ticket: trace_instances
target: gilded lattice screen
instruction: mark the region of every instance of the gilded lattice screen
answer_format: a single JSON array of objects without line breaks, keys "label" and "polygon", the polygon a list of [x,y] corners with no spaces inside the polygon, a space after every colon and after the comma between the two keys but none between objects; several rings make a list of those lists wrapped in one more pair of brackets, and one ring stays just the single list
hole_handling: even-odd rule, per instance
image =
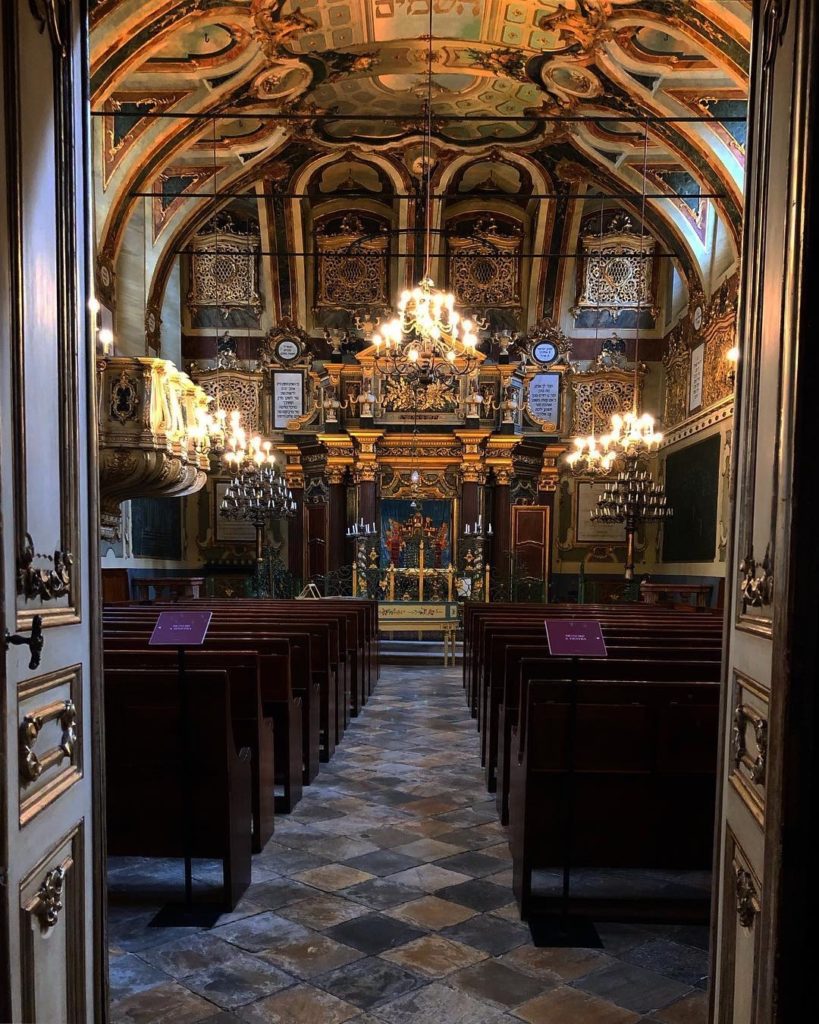
[{"label": "gilded lattice screen", "polygon": [[521,305],[520,290],[520,253],[522,237],[519,229],[505,234],[490,217],[479,222],[468,237],[451,237],[448,242],[450,252],[449,265],[449,285],[459,306],[474,309],[517,306]]},{"label": "gilded lattice screen", "polygon": [[241,413],[243,427],[249,433],[259,432],[265,430],[261,413],[261,398],[262,382],[261,375],[245,372],[221,371],[210,371],[193,375],[196,381],[212,400],[209,407],[211,412],[221,408],[229,417],[231,412],[237,410]]},{"label": "gilded lattice screen", "polygon": [[242,233],[235,229],[231,220],[208,226],[212,229],[195,236],[192,242],[190,281],[187,303],[191,309],[218,308],[226,317],[231,309],[248,308],[258,315],[262,305],[259,291],[258,270],[259,235],[254,233]]},{"label": "gilded lattice screen", "polygon": [[635,232],[629,217],[623,216],[614,219],[606,233],[598,236],[586,234],[582,239],[582,269],[580,287],[577,303],[572,312],[576,317],[586,310],[608,314],[615,320],[625,311],[649,311],[656,318],[653,295],[653,261],[655,242],[650,236]]},{"label": "gilded lattice screen", "polygon": [[372,231],[353,213],[344,217],[336,230],[331,231],[321,225],[316,233],[315,240],[318,257],[316,303],[317,307],[349,308],[386,304],[388,287],[387,257],[388,237],[383,225]]},{"label": "gilded lattice screen", "polygon": [[632,410],[634,402],[634,379],[630,375],[622,374],[588,376],[587,378],[580,377],[572,380],[573,400],[572,433],[578,435],[589,435],[608,430],[612,415],[616,413],[623,414]]}]

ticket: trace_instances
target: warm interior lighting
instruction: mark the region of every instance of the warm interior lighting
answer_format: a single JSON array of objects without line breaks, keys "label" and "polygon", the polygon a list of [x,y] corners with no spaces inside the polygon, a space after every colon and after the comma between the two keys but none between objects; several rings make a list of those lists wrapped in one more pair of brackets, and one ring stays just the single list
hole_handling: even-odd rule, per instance
[{"label": "warm interior lighting", "polygon": [[602,435],[599,439],[593,436],[586,438],[579,437],[575,439],[575,450],[566,457],[566,461],[573,471],[580,471],[589,475],[608,475],[617,457],[634,458],[643,457],[657,450],[662,442],[663,434],[654,429],[655,419],[648,414],[638,415],[630,411],[623,416],[616,414],[612,416],[610,433]]},{"label": "warm interior lighting", "polygon": [[112,331],[108,328],[101,328],[98,332],[97,337],[100,345],[105,356],[110,356],[113,352],[114,336]]}]

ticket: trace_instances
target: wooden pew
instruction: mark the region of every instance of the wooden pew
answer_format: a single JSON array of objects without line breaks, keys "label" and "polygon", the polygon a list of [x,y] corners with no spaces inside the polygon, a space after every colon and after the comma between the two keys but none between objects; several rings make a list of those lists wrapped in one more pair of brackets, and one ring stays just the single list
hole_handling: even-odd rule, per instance
[{"label": "wooden pew", "polygon": [[[253,826],[253,852],[258,854],[274,833],[274,799],[275,783],[274,720],[263,712],[260,688],[260,662],[256,652],[232,651],[191,650],[186,653],[186,670],[225,671],[229,680],[231,699],[231,718],[236,749],[248,748],[251,753],[251,807]],[[148,672],[174,672],[177,668],[177,653],[173,650],[143,647],[127,650],[106,650],[104,657],[105,671],[138,669]],[[193,686],[197,678],[194,673],[191,677]]]},{"label": "wooden pew", "polygon": [[[719,688],[716,682],[640,680],[625,682],[584,679],[588,665],[584,664],[576,688],[576,713],[573,770],[570,774],[568,741],[570,713],[569,665],[564,665],[564,678],[530,682],[518,725],[517,750],[510,767],[510,842],[513,858],[513,885],[523,919],[558,906],[556,897],[538,897],[532,886],[534,870],[561,867],[567,852],[565,832],[566,808],[570,784],[574,793],[573,837],[568,855],[574,868],[709,869],[712,855]],[[574,897],[571,911],[601,919],[707,920],[708,899],[666,898],[658,892],[648,902],[627,896]]]},{"label": "wooden pew", "polygon": [[[258,682],[264,715],[272,719],[275,739],[274,747],[275,783],[283,792],[275,798],[275,808],[280,813],[290,813],[301,799],[303,781],[302,700],[291,686],[288,641],[281,637],[268,637],[264,633],[247,638],[229,631],[222,636],[216,632],[209,632],[204,644],[197,652],[188,652],[190,656],[203,652],[212,656],[217,665],[221,654],[227,659],[231,652],[250,653],[258,660],[259,673]],[[146,646],[150,633],[146,631],[141,634],[131,632],[105,636],[105,659],[109,651],[129,649],[139,646],[147,655],[152,649]]]},{"label": "wooden pew", "polygon": [[188,724],[192,738],[187,766],[192,785],[189,794],[183,788],[180,693],[176,671],[112,670],[105,671],[106,739],[106,786],[108,853],[121,856],[182,857],[185,852],[185,823],[189,812],[192,828],[190,853],[196,858],[219,859],[223,864],[223,906],[232,911],[251,880],[251,750],[243,747],[237,754],[232,728],[230,683],[226,671],[195,671],[190,674]]},{"label": "wooden pew", "polygon": [[[493,704],[494,724],[486,727],[490,737],[485,768],[488,791],[496,793],[496,802],[501,823],[508,824],[508,786],[512,728],[516,725],[519,707],[531,679],[550,678],[554,671],[554,659],[531,647],[513,645],[506,648],[506,666],[497,704]],[[589,663],[586,673],[590,678],[598,678],[599,672],[611,678],[629,678],[628,672],[635,666],[641,678],[655,679],[654,662],[664,667],[659,670],[671,673],[670,678],[679,678],[677,671],[686,674],[688,668],[679,668],[679,664],[697,665],[697,678],[718,681],[721,667],[721,650],[705,647],[667,646],[654,647],[646,643],[642,645],[609,646],[609,659]]]},{"label": "wooden pew", "polygon": [[[507,672],[515,666],[514,652],[523,649],[528,657],[549,657],[545,636],[534,635],[526,628],[511,632],[505,626],[503,631],[487,633],[487,653],[478,696],[478,725],[481,732],[481,761],[487,768],[487,778],[491,788],[496,760],[498,716],[498,709],[503,700]],[[603,634],[611,657],[616,657],[620,649],[667,648],[684,656],[689,651],[691,658],[721,660],[721,638],[687,634],[663,626],[637,631],[602,622]]]},{"label": "wooden pew", "polygon": [[524,609],[481,605],[467,615],[468,633],[464,645],[465,687],[473,715],[479,716],[482,673],[486,673],[487,645],[493,631],[530,633],[533,638],[541,638],[545,645],[544,618],[591,618],[599,620],[602,624],[627,630],[634,629],[640,631],[662,626],[668,626],[687,635],[694,633],[721,638],[722,618],[710,613],[695,617],[670,610],[643,605],[601,606],[556,605],[528,606]]},{"label": "wooden pew", "polygon": [[[308,632],[312,638],[311,653],[313,668],[322,690],[320,721],[321,725],[323,753],[322,760],[329,760],[336,745],[340,741],[349,718],[348,674],[346,664],[340,648],[340,632],[343,636],[344,623],[327,609],[316,609],[311,602],[284,602],[272,610],[265,601],[235,600],[207,602],[207,606],[214,614],[210,629],[214,630],[220,623],[239,625],[249,632],[263,629],[268,633],[280,632],[287,637],[294,630]],[[201,611],[202,601],[194,604],[177,603],[165,606],[155,604],[149,607],[142,605],[114,606],[105,610],[105,624],[110,622],[117,609],[129,608],[128,615],[133,615],[140,611],[147,617],[162,610],[177,610],[188,607]]]},{"label": "wooden pew", "polygon": [[[318,660],[321,664],[322,632],[284,630],[270,633],[264,625],[264,632],[249,632],[246,619],[213,620],[211,633],[205,644],[212,644],[214,636],[231,639],[245,637],[242,647],[252,649],[263,639],[273,644],[278,638],[282,654],[289,652],[293,693],[301,700],[302,718],[301,732],[303,745],[303,783],[308,784],[316,777],[322,750],[321,744],[327,740],[321,733],[321,687],[323,682],[327,693],[328,676],[326,672],[312,672],[312,654],[318,652]],[[146,643],[155,622],[156,616],[140,607],[133,613],[126,611],[106,612],[104,623],[104,635],[107,644],[118,643],[129,636],[141,636]],[[292,742],[288,736],[281,739],[289,746]],[[334,732],[331,728],[332,739],[330,750],[334,749]],[[329,760],[329,751],[324,759]],[[331,701],[328,707],[335,707]]]}]

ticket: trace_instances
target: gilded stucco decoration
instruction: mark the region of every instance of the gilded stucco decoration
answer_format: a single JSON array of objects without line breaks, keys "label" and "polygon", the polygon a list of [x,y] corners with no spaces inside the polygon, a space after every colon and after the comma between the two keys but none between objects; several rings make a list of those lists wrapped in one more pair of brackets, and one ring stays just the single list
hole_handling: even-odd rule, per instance
[{"label": "gilded stucco decoration", "polygon": [[632,374],[621,371],[612,371],[578,375],[574,375],[570,380],[573,397],[571,434],[586,436],[608,429],[613,414],[624,414],[632,410],[634,403],[634,378]]},{"label": "gilded stucco decoration", "polygon": [[395,379],[385,378],[382,383],[380,402],[383,411],[412,411],[416,409],[420,412],[448,412],[458,408],[459,399],[457,384],[451,381],[434,381],[420,387],[415,387],[404,377]]},{"label": "gilded stucco decoration", "polygon": [[209,307],[217,310],[225,320],[233,309],[249,309],[258,316],[262,308],[258,277],[258,252],[261,246],[258,233],[240,231],[229,216],[219,216],[191,240],[191,260],[190,285],[187,297],[187,305],[192,311]]},{"label": "gilded stucco decoration", "polygon": [[[412,177],[420,156],[418,139],[424,115],[426,71],[432,70],[433,155],[438,179],[465,149],[487,158],[494,148],[516,161],[530,180],[553,174],[556,163],[579,188],[590,182],[637,194],[634,174],[641,157],[641,132],[600,132],[593,122],[555,123],[558,114],[674,115],[687,92],[698,93],[708,126],[654,122],[649,133],[652,168],[683,174],[724,198],[697,204],[693,222],[683,207],[661,202],[651,210],[652,232],[665,247],[665,228],[676,230],[673,245],[720,217],[735,246],[741,219],[741,140],[728,121],[748,66],[750,27],[749,5],[740,0],[729,27],[718,4],[658,4],[653,0],[520,1],[378,0],[369,5],[262,0],[231,4],[217,19],[213,5],[186,0],[160,6],[127,0],[108,0],[92,10],[91,99],[95,137],[102,173],[98,186],[97,245],[116,265],[137,194],[149,192],[154,215],[152,295],[159,303],[177,251],[215,209],[206,193],[258,196],[259,221],[271,229],[263,247],[277,253],[299,236],[303,206],[275,199],[276,190],[286,197],[301,168],[344,147],[345,160],[380,160],[390,227],[405,231],[415,212]],[[313,308],[312,281],[290,279],[281,259],[276,268],[284,292],[280,313]],[[157,119],[155,115],[184,113],[217,116],[197,124]],[[651,87],[632,75],[636,60],[650,71]],[[690,263],[707,273],[704,257],[685,254]],[[707,91],[696,89],[699,68],[707,75]],[[703,155],[708,130],[718,144]],[[617,141],[617,160],[602,142]],[[432,15],[432,56],[426,40]],[[521,264],[521,282],[529,279],[529,267]],[[662,34],[671,24],[675,46]],[[493,302],[510,302],[507,291]]]},{"label": "gilded stucco decoration", "polygon": [[194,370],[193,377],[204,393],[211,400],[210,409],[222,409],[229,417],[232,412],[239,411],[246,430],[253,432],[264,430],[262,411],[262,378],[257,374],[241,370],[213,371]]},{"label": "gilded stucco decoration", "polygon": [[611,220],[606,231],[600,234],[585,234],[582,238],[581,284],[577,302],[571,313],[577,318],[584,312],[607,313],[616,323],[625,311],[648,312],[653,322],[658,313],[654,299],[653,270],[653,256],[656,246],[655,240],[645,232],[636,231],[630,217],[622,213]]},{"label": "gilded stucco decoration", "polygon": [[728,361],[728,353],[736,344],[736,324],[737,276],[733,274],[708,301],[695,291],[689,298],[689,313],[669,334],[663,359],[665,376],[663,422],[667,430],[683,422],[689,416],[689,391],[691,371],[691,350],[704,344],[702,383],[702,401],[699,411],[729,400],[733,394],[732,364]]},{"label": "gilded stucco decoration", "polygon": [[683,339],[682,331],[678,328],[669,337],[668,348],[663,357],[663,363],[665,370],[665,380],[663,422],[667,430],[686,419],[688,409],[690,358],[690,349]]}]

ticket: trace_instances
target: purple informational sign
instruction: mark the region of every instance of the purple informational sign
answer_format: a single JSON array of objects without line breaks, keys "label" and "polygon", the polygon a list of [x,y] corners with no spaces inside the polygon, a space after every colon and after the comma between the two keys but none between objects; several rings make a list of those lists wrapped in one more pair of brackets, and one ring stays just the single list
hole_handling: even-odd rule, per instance
[{"label": "purple informational sign", "polygon": [[197,646],[203,644],[212,616],[212,611],[181,611],[177,612],[164,612],[160,613],[148,645],[164,645],[180,647]]},{"label": "purple informational sign", "polygon": [[556,656],[607,657],[607,651],[599,620],[545,619],[545,625],[550,654]]}]

